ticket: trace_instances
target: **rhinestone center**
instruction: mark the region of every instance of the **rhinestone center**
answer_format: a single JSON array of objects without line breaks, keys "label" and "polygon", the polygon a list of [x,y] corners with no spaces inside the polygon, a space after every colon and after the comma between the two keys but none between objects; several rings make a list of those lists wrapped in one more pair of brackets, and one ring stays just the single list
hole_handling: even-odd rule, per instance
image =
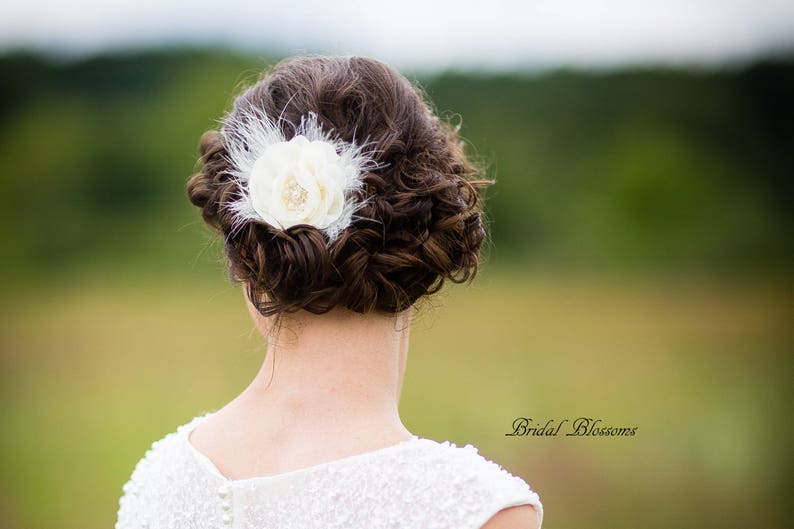
[{"label": "rhinestone center", "polygon": [[285,186],[282,193],[282,200],[286,207],[291,211],[299,211],[307,201],[308,191],[301,186],[293,176]]}]

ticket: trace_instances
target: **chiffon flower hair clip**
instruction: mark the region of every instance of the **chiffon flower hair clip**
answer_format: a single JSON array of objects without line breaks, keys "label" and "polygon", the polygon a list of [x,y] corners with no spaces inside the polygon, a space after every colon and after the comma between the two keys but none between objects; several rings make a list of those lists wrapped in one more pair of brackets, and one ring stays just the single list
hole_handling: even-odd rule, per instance
[{"label": "chiffon flower hair clip", "polygon": [[360,145],[342,140],[322,129],[314,112],[302,117],[293,137],[288,140],[279,126],[262,111],[254,109],[225,118],[221,130],[231,168],[229,172],[237,185],[239,198],[228,205],[233,217],[231,229],[234,234],[248,222],[263,222],[277,229],[284,230],[300,224],[310,225],[322,231],[330,245],[352,222],[356,212],[368,201],[357,199],[364,187],[364,175],[368,172],[383,167],[374,159],[375,151],[366,151],[367,143]]}]

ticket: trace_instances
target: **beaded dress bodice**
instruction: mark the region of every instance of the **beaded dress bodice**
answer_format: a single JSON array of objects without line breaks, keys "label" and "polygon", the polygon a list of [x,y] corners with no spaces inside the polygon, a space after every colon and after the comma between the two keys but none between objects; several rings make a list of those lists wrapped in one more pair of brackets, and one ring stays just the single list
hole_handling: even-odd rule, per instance
[{"label": "beaded dress bodice", "polygon": [[376,529],[477,529],[503,508],[526,504],[534,505],[540,527],[544,511],[538,495],[522,479],[509,473],[499,465],[482,457],[472,445],[460,446],[418,437],[384,448],[277,475],[231,480],[223,476],[214,464],[187,440],[190,432],[213,413],[196,417],[154,443],[135,467],[120,499],[115,529],[355,529],[359,528]]}]

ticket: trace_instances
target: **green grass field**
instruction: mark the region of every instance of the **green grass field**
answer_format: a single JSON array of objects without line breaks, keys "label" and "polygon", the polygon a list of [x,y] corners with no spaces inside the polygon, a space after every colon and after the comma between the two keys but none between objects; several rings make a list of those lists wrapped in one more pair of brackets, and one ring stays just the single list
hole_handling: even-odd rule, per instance
[{"label": "green grass field", "polygon": [[[791,288],[772,281],[712,282],[701,280],[609,280],[488,270],[469,286],[454,286],[424,305],[414,327],[401,408],[405,424],[417,435],[479,446],[480,452],[525,478],[542,495],[548,528],[766,527],[782,524],[782,507],[790,488],[791,456],[783,441],[790,431],[786,422],[791,374]],[[0,440],[0,524],[1,528],[107,528],[113,524],[123,483],[150,444],[197,414],[223,406],[250,382],[264,355],[261,339],[253,332],[240,291],[219,278],[178,281],[77,282],[63,287],[18,287],[3,299],[0,314],[2,436]],[[598,417],[608,426],[638,426],[634,437],[505,437],[514,418],[522,416],[538,421]]]}]

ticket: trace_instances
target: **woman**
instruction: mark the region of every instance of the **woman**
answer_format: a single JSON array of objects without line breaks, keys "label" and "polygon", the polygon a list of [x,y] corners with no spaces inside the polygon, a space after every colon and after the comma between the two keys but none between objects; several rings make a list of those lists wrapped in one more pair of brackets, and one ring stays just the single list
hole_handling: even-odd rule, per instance
[{"label": "woman", "polygon": [[405,428],[398,413],[412,314],[418,301],[438,291],[446,279],[460,283],[474,278],[484,237],[481,198],[476,188],[493,182],[475,179],[477,172],[464,155],[456,130],[437,118],[414,86],[394,70],[376,60],[356,57],[300,57],[283,61],[237,98],[218,131],[207,131],[200,140],[202,171],[189,179],[187,193],[210,227],[223,236],[230,279],[241,283],[250,314],[267,342],[267,357],[252,383],[236,398],[218,411],[198,416],[154,444],[134,470],[121,498],[116,528],[148,527],[343,528],[537,528],[542,524],[542,506],[536,493],[522,480],[479,455],[472,445],[461,447],[415,436]]}]

